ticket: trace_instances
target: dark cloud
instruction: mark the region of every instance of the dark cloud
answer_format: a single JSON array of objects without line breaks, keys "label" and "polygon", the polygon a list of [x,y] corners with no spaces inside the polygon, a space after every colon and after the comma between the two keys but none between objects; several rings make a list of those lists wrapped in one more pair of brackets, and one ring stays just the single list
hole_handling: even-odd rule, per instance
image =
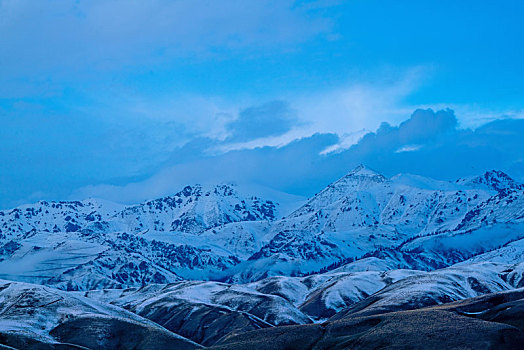
[{"label": "dark cloud", "polygon": [[[475,175],[491,169],[500,169],[519,180],[524,180],[524,150],[522,138],[524,131],[524,120],[500,120],[489,123],[475,130],[460,129],[453,111],[447,110],[435,112],[431,110],[416,110],[409,119],[397,126],[384,123],[377,131],[366,135],[355,145],[341,153],[322,155],[322,150],[339,142],[335,134],[318,134],[292,142],[284,147],[267,147],[229,152],[221,155],[196,159],[167,167],[163,171],[143,182],[121,187],[91,187],[78,193],[77,197],[109,195],[111,199],[125,198],[130,201],[138,200],[137,194],[147,197],[166,194],[189,183],[202,182],[233,181],[263,185],[291,193],[309,196],[315,193],[362,162],[390,177],[399,173],[412,173],[443,180],[454,180],[460,177]],[[200,147],[195,143],[189,148],[194,152]],[[405,151],[399,152],[403,147]]]},{"label": "dark cloud", "polygon": [[415,111],[409,119],[401,123],[398,127],[394,127],[386,123],[382,123],[379,129],[374,133],[370,133],[364,136],[352,152],[358,152],[363,154],[376,152],[383,153],[387,151],[397,151],[407,146],[419,146],[433,141],[443,136],[456,131],[457,124],[457,120],[452,110],[443,110],[436,112],[430,109],[426,110],[420,109]]},{"label": "dark cloud", "polygon": [[247,108],[240,112],[238,118],[227,125],[228,130],[231,134],[228,141],[240,142],[265,137],[282,135],[288,131],[298,123],[294,112],[285,101],[272,101],[260,105]]},{"label": "dark cloud", "polygon": [[499,120],[491,122],[473,130],[458,128],[456,118],[452,110],[435,111],[430,109],[415,111],[409,119],[396,127],[384,124],[375,132],[365,135],[358,144],[343,152],[334,156],[336,167],[343,167],[343,164],[354,164],[363,163],[380,170],[390,176],[402,172],[408,172],[428,176],[439,179],[450,180],[464,176],[474,175],[493,168],[506,171],[520,179],[524,178],[522,163],[524,152],[522,136],[524,131],[524,120],[518,119]]}]

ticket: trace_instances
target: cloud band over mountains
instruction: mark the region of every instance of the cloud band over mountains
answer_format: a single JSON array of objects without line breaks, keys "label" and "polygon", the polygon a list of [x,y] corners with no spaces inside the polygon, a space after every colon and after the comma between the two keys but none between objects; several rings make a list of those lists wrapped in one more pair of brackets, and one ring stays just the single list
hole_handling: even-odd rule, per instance
[{"label": "cloud band over mountains", "polygon": [[518,119],[497,120],[483,125],[474,130],[459,128],[454,112],[450,109],[437,111],[419,109],[414,112],[411,117],[396,127],[384,122],[377,131],[366,134],[355,144],[344,150],[327,154],[322,153],[326,148],[337,144],[341,139],[335,134],[317,134],[294,141],[282,147],[264,147],[233,151],[200,159],[167,166],[150,178],[122,186],[116,185],[85,186],[74,194],[79,198],[91,196],[131,202],[170,193],[189,183],[208,183],[220,181],[232,181],[257,184],[296,194],[311,195],[358,164],[363,163],[390,176],[403,172],[427,176],[442,180],[452,180],[460,177],[476,175],[493,168],[502,170],[520,180],[524,179],[524,151],[521,146],[521,136],[524,132],[524,120]]}]

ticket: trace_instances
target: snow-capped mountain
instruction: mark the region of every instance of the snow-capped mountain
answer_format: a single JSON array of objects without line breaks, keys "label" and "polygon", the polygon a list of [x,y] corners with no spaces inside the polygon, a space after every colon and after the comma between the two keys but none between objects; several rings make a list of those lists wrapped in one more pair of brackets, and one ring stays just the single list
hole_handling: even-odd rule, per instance
[{"label": "snow-capped mountain", "polygon": [[[286,210],[279,203],[249,194],[243,194],[236,184],[223,184],[211,187],[188,186],[176,194],[136,205],[126,206],[99,200],[64,202],[39,202],[33,205],[26,205],[10,210],[0,211],[0,277],[57,286],[68,289],[114,288],[124,286],[144,285],[150,283],[166,283],[178,280],[182,276],[186,278],[209,278],[209,274],[228,269],[240,261],[237,256],[222,248],[209,235],[199,238],[207,229],[210,233],[220,226],[236,222],[264,224],[274,220]],[[284,206],[294,201],[300,202],[302,198],[273,192],[275,196],[284,202]]]},{"label": "snow-capped mountain", "polygon": [[[524,216],[524,192],[513,182],[508,182],[509,188],[501,188],[498,181],[498,190],[482,187],[476,188],[409,175],[399,175],[389,179],[371,170],[361,166],[327,187],[301,207],[283,219],[272,223],[265,237],[271,238],[245,262],[237,265],[231,281],[246,281],[280,274],[289,275],[318,270],[339,261],[355,260],[367,256],[377,256],[401,265],[405,268],[430,269],[447,266],[486,251],[495,249],[510,241],[524,237],[521,226]],[[492,178],[491,174],[485,174],[482,178]]]},{"label": "snow-capped mountain", "polygon": [[241,196],[236,187],[229,184],[222,184],[210,188],[206,188],[200,185],[188,186],[174,195],[150,201],[126,208],[114,216],[112,221],[119,222],[118,229],[133,232],[140,232],[145,230],[160,231],[169,231],[191,233],[199,233],[208,229],[234,222],[245,221],[267,221],[274,220],[278,217],[277,204],[270,200],[265,200],[255,196]]},{"label": "snow-capped mountain", "polygon": [[103,231],[107,232],[126,231],[132,233],[148,231],[197,233],[225,224],[242,221],[266,221],[275,220],[281,213],[278,203],[252,195],[241,194],[235,184],[221,184],[216,186],[206,187],[200,185],[188,186],[171,196],[164,197],[129,206],[125,206],[107,201],[92,199],[82,201],[60,202],[41,201],[33,205],[26,205],[10,210],[0,211],[0,235],[5,239],[31,231],[62,232],[74,232],[90,230],[96,232]]},{"label": "snow-capped mountain", "polygon": [[502,247],[523,238],[524,200],[524,187],[502,172],[492,171],[475,178],[450,182],[438,181],[414,175],[403,174],[388,178],[364,166],[359,166],[286,215],[277,200],[246,193],[236,185],[188,186],[174,195],[127,206],[96,200],[72,202],[40,202],[0,212],[0,277],[76,290],[138,286],[154,283],[168,283],[183,279],[219,280],[233,282],[250,282],[277,275],[298,276],[332,269],[344,264],[363,265],[362,260],[374,256],[382,267],[427,270],[444,267]]},{"label": "snow-capped mountain", "polygon": [[[466,299],[462,305],[485,305],[474,298],[494,292],[497,305],[508,298],[517,298],[524,283],[524,187],[502,172],[492,171],[477,177],[449,182],[408,174],[401,174],[388,178],[364,166],[359,166],[308,200],[268,190],[250,191],[233,184],[188,186],[173,195],[133,205],[122,205],[95,199],[67,202],[40,202],[0,212],[0,278],[11,281],[0,281],[0,344],[16,348],[65,346],[70,343],[87,348],[135,347],[139,349],[160,348],[174,344],[190,349],[205,346],[221,348],[244,348],[251,341],[285,325],[280,345],[295,342],[296,333],[307,338],[324,332],[322,327],[346,327],[348,333],[365,318],[371,332],[391,332],[390,328],[376,325],[373,317],[411,322],[424,334],[420,322],[427,314],[440,320],[438,305]],[[518,302],[512,314],[504,314],[504,324],[513,325],[513,318],[522,316]],[[492,322],[493,337],[485,340],[499,346],[498,323]],[[491,306],[484,311],[492,317],[501,313]],[[121,337],[122,332],[135,332],[137,337]],[[84,334],[77,329],[87,326],[93,331]],[[461,318],[452,325],[471,323]],[[459,318],[483,313],[463,314],[458,310]],[[508,344],[518,341],[518,334],[511,337]],[[401,310],[412,310],[408,317]],[[330,349],[329,337],[325,347]]]}]

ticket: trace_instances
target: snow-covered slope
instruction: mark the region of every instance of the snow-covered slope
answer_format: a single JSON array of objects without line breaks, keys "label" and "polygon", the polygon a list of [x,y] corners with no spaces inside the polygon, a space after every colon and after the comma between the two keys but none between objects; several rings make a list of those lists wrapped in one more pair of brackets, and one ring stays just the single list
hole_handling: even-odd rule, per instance
[{"label": "snow-covered slope", "polygon": [[[445,266],[495,248],[515,239],[523,237],[519,226],[524,216],[524,193],[514,181],[496,182],[498,191],[483,185],[479,188],[453,183],[438,181],[411,175],[400,175],[389,179],[371,170],[361,166],[328,187],[284,219],[273,222],[265,234],[266,243],[246,261],[234,267],[231,281],[255,280],[273,275],[298,275],[305,272],[315,271],[339,261],[362,258],[383,250],[389,249],[405,254],[416,254],[417,264],[413,266],[405,259],[406,267],[428,269]],[[494,178],[489,172],[483,178]],[[420,253],[428,250],[429,254],[420,256]],[[465,243],[474,237],[471,245]],[[451,258],[445,256],[451,253],[455,255]]]},{"label": "snow-covered slope", "polygon": [[332,316],[339,311],[366,298],[390,284],[413,275],[424,274],[425,272],[413,270],[391,270],[389,271],[330,272],[332,273],[317,274],[306,277],[293,277],[277,276],[250,283],[245,286],[263,293],[281,296],[294,304],[305,314],[315,320],[320,320]]},{"label": "snow-covered slope", "polygon": [[94,229],[101,229],[103,224],[111,217],[125,208],[124,206],[107,201],[94,199],[84,200],[85,201],[55,202],[40,201],[34,204],[25,205],[9,210],[0,211],[0,240],[17,239],[19,235],[23,235],[33,231],[58,232],[74,232],[87,227],[93,226]]},{"label": "snow-covered slope", "polygon": [[156,349],[194,349],[202,347],[191,341],[171,332],[148,320],[116,306],[102,303],[78,295],[46,287],[23,283],[0,280],[0,344],[22,349],[32,348],[39,349],[66,348],[79,348],[106,349],[113,348]]},{"label": "snow-covered slope", "polygon": [[478,263],[451,267],[411,276],[400,280],[388,286],[372,296],[338,314],[335,318],[341,318],[348,314],[359,315],[371,315],[404,310],[417,309],[422,307],[446,303],[496,292],[511,290],[516,288],[508,283],[505,277],[514,267],[509,265],[490,263]]},{"label": "snow-covered slope", "polygon": [[281,325],[306,324],[312,322],[310,318],[300,311],[288,301],[280,296],[262,293],[242,285],[231,285],[217,282],[201,281],[185,281],[166,285],[152,285],[138,289],[89,291],[82,294],[88,297],[122,307],[132,312],[149,319],[178,334],[185,336],[204,345],[212,344],[225,335],[231,332],[245,331]]},{"label": "snow-covered slope", "polygon": [[[237,283],[249,282],[279,275],[296,276],[329,270],[345,265],[346,271],[363,271],[371,269],[415,269],[428,270],[444,267],[505,246],[511,242],[524,238],[524,188],[506,175],[497,171],[488,172],[479,177],[451,182],[438,181],[415,175],[403,174],[388,178],[364,166],[359,166],[303,204],[297,197],[261,189],[262,195],[247,193],[258,188],[228,184],[209,186],[187,186],[176,194],[134,205],[125,206],[98,200],[75,202],[40,202],[0,212],[0,277],[76,290],[140,286],[152,283],[168,283],[183,279],[218,280]],[[286,204],[282,205],[266,195],[271,195]],[[297,209],[290,211],[291,203],[297,203]]]},{"label": "snow-covered slope", "polygon": [[135,206],[128,207],[119,213],[115,214],[112,221],[119,222],[118,229],[133,232],[140,232],[145,230],[162,231],[170,231],[192,233],[198,233],[208,229],[233,222],[273,220],[277,218],[279,214],[277,208],[278,204],[270,200],[265,200],[253,195],[242,196],[235,185],[223,184],[208,188],[198,185],[186,187],[175,195],[145,202]]},{"label": "snow-covered slope", "polygon": [[152,283],[169,283],[184,278],[208,279],[209,275],[230,268],[259,248],[255,243],[249,251],[231,232],[221,240],[214,237],[215,229],[229,223],[238,223],[248,226],[253,223],[254,227],[266,225],[288,210],[291,203],[300,203],[302,198],[262,189],[263,193],[270,193],[284,202],[284,209],[278,202],[244,193],[245,189],[232,184],[224,184],[211,187],[188,186],[176,194],[136,205],[126,206],[99,200],[92,200],[68,202],[40,202],[0,212],[0,278],[47,284],[66,289],[114,288]]}]

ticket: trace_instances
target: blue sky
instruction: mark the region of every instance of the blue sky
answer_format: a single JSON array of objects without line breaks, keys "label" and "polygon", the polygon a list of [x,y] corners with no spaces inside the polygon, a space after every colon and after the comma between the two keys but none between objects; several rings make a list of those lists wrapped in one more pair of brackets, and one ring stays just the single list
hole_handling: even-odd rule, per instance
[{"label": "blue sky", "polygon": [[524,143],[520,140],[524,103],[524,31],[521,21],[524,11],[523,1],[200,1],[32,1],[0,0],[0,165],[0,207],[10,207],[27,201],[95,196],[124,201],[135,201],[168,193],[187,183],[231,180],[258,183],[281,190],[309,195],[363,161],[388,175],[403,171],[444,179],[472,175],[490,168],[502,168],[521,181],[524,177]]}]

